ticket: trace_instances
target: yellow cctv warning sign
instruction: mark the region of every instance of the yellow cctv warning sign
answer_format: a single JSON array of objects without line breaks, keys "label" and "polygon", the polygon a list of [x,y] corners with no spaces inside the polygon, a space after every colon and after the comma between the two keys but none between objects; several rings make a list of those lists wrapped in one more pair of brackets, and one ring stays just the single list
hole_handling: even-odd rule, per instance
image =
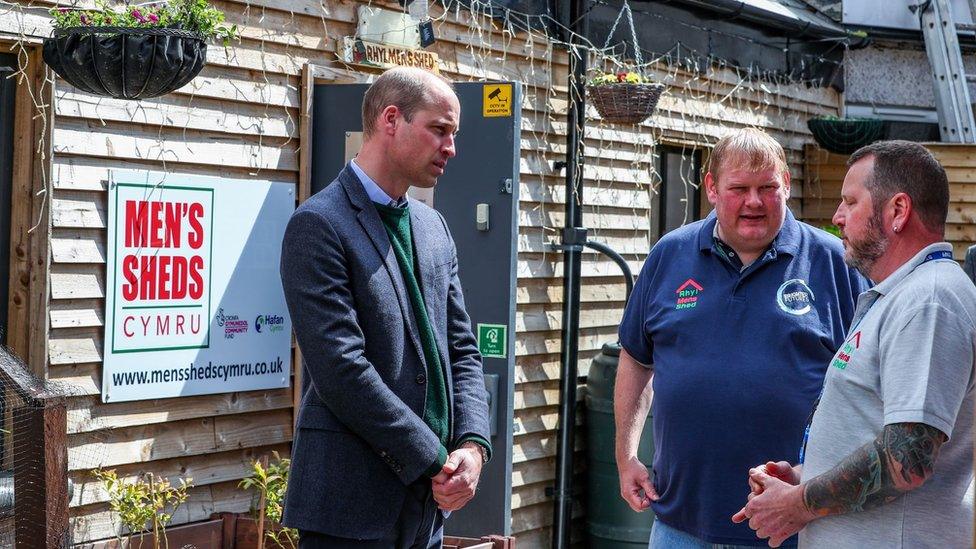
[{"label": "yellow cctv warning sign", "polygon": [[483,117],[502,117],[511,116],[512,112],[512,84],[486,84],[484,88]]}]

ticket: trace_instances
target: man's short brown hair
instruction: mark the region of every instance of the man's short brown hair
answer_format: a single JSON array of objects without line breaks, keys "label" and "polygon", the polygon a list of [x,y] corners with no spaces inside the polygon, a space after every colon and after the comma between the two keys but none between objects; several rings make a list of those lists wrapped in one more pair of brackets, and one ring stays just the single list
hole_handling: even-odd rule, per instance
[{"label": "man's short brown hair", "polygon": [[930,231],[943,234],[948,211],[949,199],[949,185],[945,170],[929,150],[917,143],[898,140],[876,142],[863,147],[852,154],[847,163],[848,167],[867,157],[873,157],[874,161],[873,171],[864,184],[870,193],[876,217],[880,213],[882,205],[896,194],[902,192],[908,195],[911,200],[913,208],[923,223]]},{"label": "man's short brown hair", "polygon": [[373,134],[376,119],[386,107],[393,105],[401,111],[407,122],[411,122],[415,113],[431,103],[432,82],[438,80],[445,83],[453,90],[451,82],[441,76],[419,68],[403,67],[396,67],[385,72],[369,87],[364,97],[362,107],[362,124],[365,138]]},{"label": "man's short brown hair", "polygon": [[782,174],[788,170],[785,153],[781,145],[764,131],[754,128],[745,128],[736,130],[720,139],[711,152],[708,170],[717,181],[721,170],[730,166],[754,172],[758,172],[773,167]]}]

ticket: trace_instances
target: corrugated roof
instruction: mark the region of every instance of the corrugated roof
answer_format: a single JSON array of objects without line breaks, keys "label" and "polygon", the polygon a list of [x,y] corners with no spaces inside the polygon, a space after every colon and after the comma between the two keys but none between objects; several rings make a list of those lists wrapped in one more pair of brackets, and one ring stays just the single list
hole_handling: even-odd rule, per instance
[{"label": "corrugated roof", "polygon": [[[839,30],[843,28],[839,24],[841,13],[841,0],[741,0],[745,3],[768,12],[792,17],[800,21],[809,22],[826,27],[835,27]],[[833,18],[829,12],[836,9],[837,19]]]}]

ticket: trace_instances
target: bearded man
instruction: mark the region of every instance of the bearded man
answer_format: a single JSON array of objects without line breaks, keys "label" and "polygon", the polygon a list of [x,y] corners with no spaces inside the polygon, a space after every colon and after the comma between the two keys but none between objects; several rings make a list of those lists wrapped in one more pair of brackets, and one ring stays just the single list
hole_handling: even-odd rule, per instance
[{"label": "bearded man", "polygon": [[971,547],[973,538],[973,479],[974,375],[976,367],[976,289],[953,258],[951,245],[944,241],[950,189],[944,169],[928,150],[914,142],[890,141],[872,144],[852,154],[842,190],[842,200],[832,220],[842,230],[846,261],[877,283],[859,296],[854,320],[844,343],[830,362],[821,397],[812,417],[800,465],[790,467],[786,462],[770,462],[751,469],[749,503],[733,517],[733,522],[749,521],[749,526],[773,548],[800,530],[800,547],[877,548]]}]

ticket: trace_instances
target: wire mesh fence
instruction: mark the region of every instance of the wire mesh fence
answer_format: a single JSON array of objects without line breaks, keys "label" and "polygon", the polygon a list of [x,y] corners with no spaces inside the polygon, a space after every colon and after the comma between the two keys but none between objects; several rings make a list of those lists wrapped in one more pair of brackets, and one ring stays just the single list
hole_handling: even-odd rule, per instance
[{"label": "wire mesh fence", "polygon": [[0,348],[0,549],[12,548],[23,549],[59,549],[68,547],[68,511],[69,489],[67,473],[66,397],[56,389],[43,383],[33,376],[23,362],[5,349]]}]

